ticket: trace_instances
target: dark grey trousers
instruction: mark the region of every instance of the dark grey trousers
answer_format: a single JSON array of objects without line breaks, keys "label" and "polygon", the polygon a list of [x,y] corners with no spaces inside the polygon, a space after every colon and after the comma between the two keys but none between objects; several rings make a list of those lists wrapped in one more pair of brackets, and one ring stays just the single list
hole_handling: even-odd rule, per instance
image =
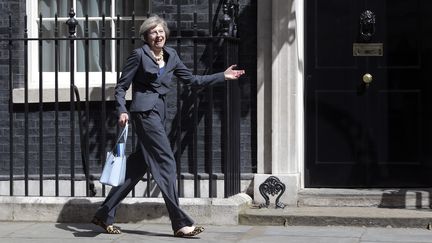
[{"label": "dark grey trousers", "polygon": [[179,206],[179,202],[176,187],[176,165],[172,150],[164,127],[165,111],[165,102],[160,98],[155,109],[147,112],[137,113],[132,113],[132,117],[137,135],[138,141],[136,152],[130,155],[127,160],[127,167],[125,183],[120,186],[112,188],[105,200],[97,211],[95,216],[102,220],[107,224],[113,224],[117,206],[128,194],[141,179],[148,169],[149,170],[162,193],[169,215],[174,232],[183,227],[193,225],[193,221]]}]

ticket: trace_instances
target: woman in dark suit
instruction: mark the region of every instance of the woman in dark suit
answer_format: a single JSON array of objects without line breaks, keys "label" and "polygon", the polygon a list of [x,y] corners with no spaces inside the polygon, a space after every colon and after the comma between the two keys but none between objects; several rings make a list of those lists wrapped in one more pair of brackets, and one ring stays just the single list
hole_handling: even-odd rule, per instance
[{"label": "woman in dark suit", "polygon": [[[136,151],[128,157],[126,179],[124,185],[112,188],[106,199],[97,211],[92,221],[93,223],[102,227],[108,234],[121,234],[120,228],[113,225],[116,209],[119,204],[140,180],[148,169],[161,190],[169,215],[175,236],[182,237],[194,236],[204,231],[203,227],[194,225],[194,221],[180,208],[176,187],[176,164],[164,126],[166,111],[166,105],[165,96],[169,90],[174,75],[187,84],[194,85],[209,85],[226,80],[235,80],[244,74],[244,70],[233,70],[234,64],[223,72],[203,76],[195,75],[183,64],[175,50],[164,45],[169,34],[169,30],[166,21],[155,15],[145,20],[140,28],[140,35],[145,42],[143,46],[134,50],[127,60],[115,89],[116,104],[119,117],[119,125],[123,127],[128,121],[130,115],[135,125],[138,141]],[[129,113],[126,108],[125,93],[133,82],[132,98]]]}]

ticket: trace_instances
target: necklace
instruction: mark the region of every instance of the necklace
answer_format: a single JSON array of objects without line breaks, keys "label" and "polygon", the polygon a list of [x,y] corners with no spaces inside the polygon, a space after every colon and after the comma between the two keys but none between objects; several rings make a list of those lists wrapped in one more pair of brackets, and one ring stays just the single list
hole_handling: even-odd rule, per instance
[{"label": "necklace", "polygon": [[154,55],[156,54],[152,51],[152,53],[156,61],[158,62],[162,60],[163,60],[163,56],[164,56],[163,50],[162,49],[158,55]]}]

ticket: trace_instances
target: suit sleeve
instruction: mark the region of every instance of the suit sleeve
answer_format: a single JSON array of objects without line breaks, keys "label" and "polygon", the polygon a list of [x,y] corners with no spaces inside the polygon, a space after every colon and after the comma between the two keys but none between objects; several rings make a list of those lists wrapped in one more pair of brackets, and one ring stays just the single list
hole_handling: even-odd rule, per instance
[{"label": "suit sleeve", "polygon": [[139,52],[139,49],[135,49],[132,53],[128,58],[124,67],[123,68],[121,76],[115,88],[115,93],[116,107],[119,117],[121,113],[125,113],[127,112],[125,96],[126,92],[129,88],[139,67],[141,56]]},{"label": "suit sleeve", "polygon": [[217,73],[208,75],[193,75],[193,74],[184,64],[176,53],[175,57],[176,59],[176,67],[174,71],[174,75],[185,83],[189,85],[200,86],[213,85],[213,84],[222,82],[225,80],[224,73],[222,72]]}]

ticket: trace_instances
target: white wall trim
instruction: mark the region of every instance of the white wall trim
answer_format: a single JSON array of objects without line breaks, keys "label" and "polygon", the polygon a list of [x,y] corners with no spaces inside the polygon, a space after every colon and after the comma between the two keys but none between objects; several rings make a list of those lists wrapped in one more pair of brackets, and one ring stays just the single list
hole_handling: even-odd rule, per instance
[{"label": "white wall trim", "polygon": [[272,163],[271,152],[272,141],[271,134],[271,120],[272,106],[271,102],[272,90],[272,71],[271,73],[272,63],[271,27],[272,23],[272,1],[257,1],[258,10],[257,33],[257,173],[262,174],[267,174],[271,173],[271,167]]},{"label": "white wall trim", "polygon": [[[89,96],[88,101],[102,101],[102,87],[89,87]],[[51,103],[55,102],[55,89],[49,88],[44,88],[42,93],[43,97],[42,103]],[[25,92],[24,88],[13,89],[13,104],[22,104],[25,102],[24,98],[25,96],[24,94]],[[70,88],[58,88],[58,102],[70,102]],[[28,89],[28,103],[39,103],[39,89]],[[105,92],[107,101],[114,101],[114,90],[115,84],[108,84],[107,82]],[[78,87],[79,97],[80,95],[80,101],[86,101],[85,91],[85,87]],[[132,89],[128,89],[125,99],[130,101],[132,97],[131,92]]]},{"label": "white wall trim", "polygon": [[[305,151],[304,144],[305,139],[304,112],[304,0],[276,0],[272,1],[258,2],[258,53],[257,100],[257,108],[258,168],[254,183],[254,189],[256,193],[260,183],[271,174],[285,180],[289,199],[285,200],[290,205],[296,205],[292,199],[296,199],[298,191],[304,187],[304,155]],[[271,55],[266,55],[266,49],[271,46]],[[254,195],[256,200],[260,200],[260,195]],[[271,143],[266,142],[266,137],[270,137]],[[270,22],[265,18],[270,14]],[[265,156],[269,152],[272,156]],[[265,123],[269,121],[270,125]],[[270,68],[266,67],[270,64]]]},{"label": "white wall trim", "polygon": [[303,1],[297,0],[274,0],[272,7],[272,58],[273,62],[272,67],[272,161],[272,174],[300,173],[300,170],[303,166],[303,155],[304,151],[303,146],[304,137],[303,104],[303,49],[303,10]]},{"label": "white wall trim", "polygon": [[305,7],[304,0],[295,0],[295,6],[297,19],[296,23],[297,35],[298,70],[297,71],[297,83],[296,120],[297,128],[296,132],[297,154],[297,159],[299,168],[300,176],[300,189],[304,189],[304,182],[305,157],[305,111],[304,96],[305,92],[304,88],[305,78],[305,64],[304,60],[305,47],[304,45],[305,41],[304,37],[305,29],[304,14],[305,12],[304,5]]}]

